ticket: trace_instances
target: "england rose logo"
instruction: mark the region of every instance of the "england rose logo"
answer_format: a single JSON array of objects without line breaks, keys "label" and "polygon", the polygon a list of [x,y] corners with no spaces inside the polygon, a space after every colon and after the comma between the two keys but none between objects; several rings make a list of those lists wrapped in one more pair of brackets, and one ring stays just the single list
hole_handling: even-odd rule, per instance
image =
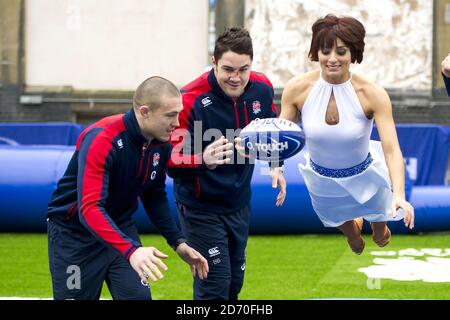
[{"label": "england rose logo", "polygon": [[259,101],[254,101],[252,104],[253,112],[255,115],[261,112],[261,106]]},{"label": "england rose logo", "polygon": [[159,153],[155,153],[153,156],[153,165],[154,167],[158,166],[160,158],[160,154]]}]

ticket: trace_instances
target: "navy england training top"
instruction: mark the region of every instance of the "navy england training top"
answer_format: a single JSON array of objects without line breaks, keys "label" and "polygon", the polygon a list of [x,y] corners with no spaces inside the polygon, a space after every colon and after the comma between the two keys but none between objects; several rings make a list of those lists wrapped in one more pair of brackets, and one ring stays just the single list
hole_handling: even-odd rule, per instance
[{"label": "navy england training top", "polygon": [[133,109],[129,112],[104,118],[85,129],[78,139],[75,151],[63,176],[60,180],[49,204],[47,217],[56,223],[76,232],[86,234],[91,233],[103,243],[117,250],[127,259],[141,244],[135,241],[122,232],[120,227],[133,224],[131,217],[138,207],[139,196],[149,217],[170,245],[184,237],[171,216],[165,189],[166,167],[171,151],[171,144],[153,140],[150,145],[141,133]]},{"label": "navy england training top", "polygon": [[229,98],[220,87],[212,69],[181,89],[184,108],[179,117],[180,126],[172,136],[173,153],[168,165],[168,173],[174,180],[174,194],[177,201],[187,206],[219,214],[231,213],[239,210],[249,203],[251,195],[251,182],[254,166],[249,160],[242,157],[235,150],[232,164],[219,165],[214,170],[208,170],[202,160],[202,151],[211,143],[221,137],[214,134],[219,133],[232,142],[242,129],[254,119],[277,117],[277,111],[273,102],[274,92],[272,85],[265,75],[255,72],[251,72],[249,81],[242,95],[235,101]]}]

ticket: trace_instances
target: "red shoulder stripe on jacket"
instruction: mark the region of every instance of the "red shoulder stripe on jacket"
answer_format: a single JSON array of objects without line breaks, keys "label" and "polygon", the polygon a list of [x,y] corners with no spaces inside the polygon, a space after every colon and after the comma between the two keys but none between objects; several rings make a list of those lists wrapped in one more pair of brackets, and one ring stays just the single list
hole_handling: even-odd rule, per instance
[{"label": "red shoulder stripe on jacket", "polygon": [[182,168],[196,168],[200,166],[202,162],[201,154],[193,155],[186,155],[182,152],[186,139],[186,135],[190,134],[193,140],[193,132],[189,132],[190,128],[192,131],[193,129],[189,127],[189,121],[196,99],[202,94],[211,90],[208,80],[209,71],[182,88],[182,95],[183,109],[179,116],[179,121],[180,125],[171,136],[171,143],[173,148],[171,157],[168,163],[168,166]]},{"label": "red shoulder stripe on jacket", "polygon": [[253,71],[251,71],[250,76],[250,81],[255,81],[262,82],[266,84],[272,88],[273,88],[273,86],[269,79],[264,75],[264,74]]},{"label": "red shoulder stripe on jacket", "polygon": [[[96,136],[92,142],[86,157],[86,162],[83,179],[82,188],[82,201],[81,212],[87,224],[101,239],[110,244],[124,255],[130,248],[131,244],[122,237],[118,229],[109,217],[106,216],[106,212],[102,212],[101,208],[98,204],[102,202],[104,187],[105,162],[112,148],[112,142],[115,136],[126,129],[123,120],[111,124],[111,121],[103,121],[94,127],[100,127],[107,123],[112,125],[105,131]],[[106,140],[110,143],[105,143]]]},{"label": "red shoulder stripe on jacket", "polygon": [[122,118],[123,114],[116,114],[118,115],[114,115],[107,117],[106,117],[91,125],[84,130],[82,132],[79,137],[78,137],[76,146],[76,150],[79,150],[80,145],[86,133],[95,128],[104,128],[108,126],[110,124]]}]

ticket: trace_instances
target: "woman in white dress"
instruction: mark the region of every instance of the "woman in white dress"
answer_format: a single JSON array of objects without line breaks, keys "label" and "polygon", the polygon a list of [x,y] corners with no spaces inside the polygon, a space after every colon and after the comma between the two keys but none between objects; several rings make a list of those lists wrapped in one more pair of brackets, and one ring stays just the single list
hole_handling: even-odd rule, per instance
[{"label": "woman in white dress", "polygon": [[[365,28],[359,21],[351,17],[339,17],[328,15],[317,20],[312,27],[313,32],[309,56],[311,60],[319,62],[320,70],[312,71],[292,79],[286,85],[282,95],[281,118],[296,122],[300,113],[308,151],[306,163],[298,165],[309,191],[314,210],[325,227],[338,227],[346,237],[349,245],[355,254],[361,254],[365,245],[361,232],[363,218],[371,223],[372,237],[377,246],[383,247],[389,243],[391,236],[387,221],[404,219],[405,226],[412,229],[414,225],[414,208],[405,200],[404,181],[404,165],[402,153],[399,146],[389,96],[384,89],[363,77],[350,72],[351,63],[360,63],[363,59]],[[281,167],[272,170],[273,184],[283,185],[285,181]],[[370,141],[370,136],[374,119],[382,142]]]}]

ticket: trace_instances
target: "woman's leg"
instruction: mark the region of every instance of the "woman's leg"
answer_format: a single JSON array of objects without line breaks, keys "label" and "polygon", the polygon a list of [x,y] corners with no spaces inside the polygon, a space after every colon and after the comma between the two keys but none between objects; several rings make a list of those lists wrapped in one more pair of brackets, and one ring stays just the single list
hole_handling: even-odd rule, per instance
[{"label": "woman's leg", "polygon": [[338,227],[341,231],[347,238],[347,241],[353,252],[359,255],[364,251],[365,243],[361,235],[361,231],[363,223],[363,218],[356,218],[358,219],[348,221]]},{"label": "woman's leg", "polygon": [[383,247],[387,245],[390,241],[391,237],[391,233],[388,227],[387,226],[386,222],[371,222],[372,234],[372,238],[375,243],[380,247]]}]

